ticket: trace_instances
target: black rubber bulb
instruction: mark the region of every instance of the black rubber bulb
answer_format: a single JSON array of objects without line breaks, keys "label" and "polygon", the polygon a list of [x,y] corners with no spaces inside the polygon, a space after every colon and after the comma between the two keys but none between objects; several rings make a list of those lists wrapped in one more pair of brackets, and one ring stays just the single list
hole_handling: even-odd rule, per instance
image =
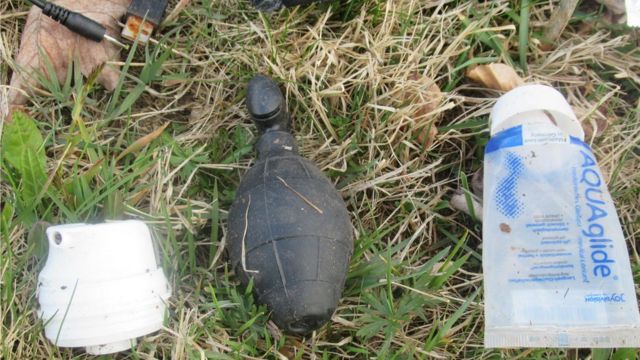
[{"label": "black rubber bulb", "polygon": [[258,9],[258,10],[268,12],[278,10],[284,7],[291,7],[299,5],[306,5],[310,4],[314,2],[320,2],[328,0],[251,0],[252,5]]},{"label": "black rubber bulb", "polygon": [[295,139],[288,130],[289,117],[283,95],[274,81],[258,74],[249,83],[246,102],[251,117],[262,133],[257,143],[258,159],[242,180],[229,213],[229,253],[233,268],[245,286],[252,278],[254,293],[258,302],[266,304],[271,311],[273,320],[284,332],[304,335],[316,330],[330,319],[340,299],[353,249],[352,231],[348,212],[341,197],[327,177],[310,161],[299,156]]}]

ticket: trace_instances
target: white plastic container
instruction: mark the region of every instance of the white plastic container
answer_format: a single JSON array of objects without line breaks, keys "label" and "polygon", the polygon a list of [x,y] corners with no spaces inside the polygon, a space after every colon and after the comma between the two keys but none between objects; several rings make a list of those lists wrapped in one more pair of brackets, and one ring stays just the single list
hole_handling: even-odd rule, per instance
[{"label": "white plastic container", "polygon": [[150,231],[142,221],[131,220],[99,224],[73,224],[48,227],[49,253],[46,263],[39,275],[37,293],[40,307],[38,313],[45,325],[45,336],[59,347],[85,347],[89,354],[107,354],[132,348],[136,343],[136,338],[157,331],[162,327],[167,301],[170,296],[170,286],[162,270],[157,264]]},{"label": "white plastic container", "polygon": [[485,151],[483,232],[483,265],[485,281],[485,347],[640,347],[640,315],[625,240],[614,205],[590,147],[583,142],[584,135],[578,120],[562,94],[550,87],[539,85],[525,85],[510,91],[499,99],[491,113],[491,138]]},{"label": "white plastic container", "polygon": [[640,0],[625,0],[625,4],[627,19],[627,26],[640,27]]}]

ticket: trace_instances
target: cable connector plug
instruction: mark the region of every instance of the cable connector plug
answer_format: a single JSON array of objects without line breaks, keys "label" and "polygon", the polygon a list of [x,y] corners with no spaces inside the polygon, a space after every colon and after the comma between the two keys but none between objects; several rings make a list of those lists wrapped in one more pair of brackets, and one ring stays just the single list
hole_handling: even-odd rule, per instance
[{"label": "cable connector plug", "polygon": [[138,40],[142,43],[146,43],[155,29],[162,21],[169,0],[133,0],[127,9],[126,22],[121,34],[122,37],[132,41]]},{"label": "cable connector plug", "polygon": [[49,2],[39,1],[32,2],[37,6],[41,8],[43,13],[67,28],[71,31],[91,40],[97,42],[101,42],[103,39],[121,47],[126,47],[126,46],[106,33],[107,28],[95,21],[81,14]]}]

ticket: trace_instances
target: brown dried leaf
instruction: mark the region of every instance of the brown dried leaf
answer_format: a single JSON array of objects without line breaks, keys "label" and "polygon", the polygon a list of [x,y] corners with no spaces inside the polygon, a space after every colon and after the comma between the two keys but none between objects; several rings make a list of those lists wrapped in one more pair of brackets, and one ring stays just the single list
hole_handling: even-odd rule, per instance
[{"label": "brown dried leaf", "polygon": [[417,90],[410,90],[413,88],[407,88],[405,95],[405,100],[408,101],[421,104],[411,116],[416,121],[416,126],[420,131],[417,138],[418,142],[426,149],[430,147],[438,133],[434,117],[438,115],[429,115],[439,107],[443,98],[443,94],[435,82],[428,78],[415,74],[409,78],[420,84]]},{"label": "brown dried leaf", "polygon": [[499,63],[492,63],[494,64],[482,65],[474,67],[467,71],[466,76],[471,79],[471,80],[480,84],[487,88],[497,90],[507,91],[525,83],[511,66]]},{"label": "brown dried leaf", "polygon": [[601,117],[597,117],[591,121],[583,121],[582,125],[585,135],[585,139],[589,140],[593,138],[601,136],[604,133],[608,126],[608,122],[607,119]]},{"label": "brown dried leaf", "polygon": [[138,151],[146,146],[162,134],[162,133],[170,123],[166,121],[166,123],[152,132],[140,138],[135,141],[130,145],[118,156],[116,160],[120,160],[125,156],[130,153]]},{"label": "brown dried leaf", "polygon": [[430,125],[432,126],[425,126],[419,133],[417,138],[420,144],[422,144],[425,149],[428,149],[433,143],[433,142],[438,134],[438,131],[436,126],[434,125]]},{"label": "brown dried leaf", "polygon": [[610,120],[605,114],[607,115],[608,101],[599,107],[598,111],[592,116],[588,119],[583,120],[582,125],[585,135],[585,139],[588,141],[600,136],[605,132],[608,127]]},{"label": "brown dried leaf", "polygon": [[[69,65],[76,59],[80,66],[82,74],[88,76],[96,67],[105,62],[117,58],[119,51],[118,47],[106,41],[98,43],[85,38],[72,32],[63,26],[43,14],[40,9],[34,6],[30,11],[23,31],[20,48],[16,60],[17,68],[13,75],[11,81],[11,88],[8,95],[9,105],[17,105],[26,103],[27,98],[19,89],[29,92],[38,85],[34,77],[34,69],[47,75],[45,56],[49,58],[59,82],[63,82],[66,77]],[[53,2],[68,9],[81,13],[97,21],[108,28],[108,32],[113,36],[117,33],[117,20],[123,15],[130,0],[60,0]],[[97,80],[111,91],[116,86],[119,75],[115,68],[105,67]]]}]

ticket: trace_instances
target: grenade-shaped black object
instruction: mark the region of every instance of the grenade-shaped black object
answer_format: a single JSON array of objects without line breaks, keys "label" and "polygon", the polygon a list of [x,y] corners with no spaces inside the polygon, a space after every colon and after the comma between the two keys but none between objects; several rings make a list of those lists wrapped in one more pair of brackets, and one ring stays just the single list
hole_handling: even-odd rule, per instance
[{"label": "grenade-shaped black object", "polygon": [[234,269],[245,287],[251,278],[257,302],[266,304],[272,313],[272,320],[284,331],[292,334],[305,335],[317,329],[330,319],[340,299],[353,249],[353,241],[349,215],[341,197],[327,177],[310,161],[299,156],[295,139],[288,130],[289,118],[284,98],[276,83],[268,77],[257,75],[249,83],[246,101],[251,118],[262,133],[256,145],[258,160],[243,178],[229,213],[228,227],[229,255]]},{"label": "grenade-shaped black object", "polygon": [[252,5],[258,10],[268,12],[278,10],[284,7],[291,7],[299,5],[307,5],[319,1],[327,1],[325,0],[251,0]]}]

